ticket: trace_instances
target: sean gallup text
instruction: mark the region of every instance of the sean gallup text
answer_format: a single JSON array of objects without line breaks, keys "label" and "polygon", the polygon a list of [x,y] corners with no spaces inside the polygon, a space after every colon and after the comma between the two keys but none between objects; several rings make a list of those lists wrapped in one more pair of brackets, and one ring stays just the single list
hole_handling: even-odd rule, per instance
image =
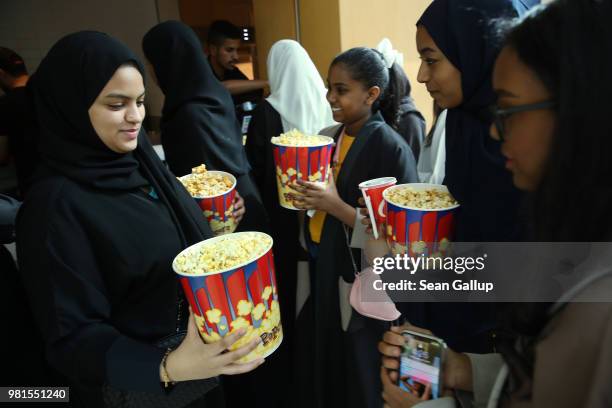
[{"label": "sean gallup text", "polygon": [[381,280],[377,280],[373,282],[373,289],[380,291],[431,291],[435,292],[454,291],[460,291],[465,292],[469,291],[473,292],[475,291],[488,293],[494,289],[494,282],[481,281],[474,279],[468,281],[458,279],[451,282],[431,282],[425,279],[418,280],[418,282],[404,279],[397,282],[384,282]]}]

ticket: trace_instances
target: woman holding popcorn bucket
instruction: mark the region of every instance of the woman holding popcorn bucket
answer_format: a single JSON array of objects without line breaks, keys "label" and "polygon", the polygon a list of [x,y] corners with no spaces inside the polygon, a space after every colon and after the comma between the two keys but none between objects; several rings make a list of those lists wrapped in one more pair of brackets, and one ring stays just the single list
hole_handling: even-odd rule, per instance
[{"label": "woman holding popcorn bucket", "polygon": [[23,205],[17,224],[17,238],[20,266],[36,321],[45,339],[48,361],[70,381],[72,406],[95,407],[118,406],[164,407],[204,406],[205,394],[217,386],[216,375],[248,372],[262,363],[261,359],[243,365],[235,363],[256,347],[257,341],[231,352],[225,351],[245,333],[238,331],[213,345],[202,342],[171,267],[173,257],[182,249],[213,235],[193,199],[156,156],[141,126],[144,118],[144,68],[137,58],[125,45],[105,34],[97,32],[77,32],[58,41],[43,60],[28,86],[33,97],[42,134],[39,149],[43,159],[42,168]]},{"label": "woman holding popcorn bucket", "polygon": [[[522,196],[504,167],[504,159],[500,150],[501,144],[489,137],[489,117],[487,109],[495,100],[491,77],[495,59],[499,52],[499,42],[495,38],[494,18],[516,18],[517,12],[510,0],[434,0],[417,22],[416,44],[422,60],[417,79],[426,86],[437,105],[448,110],[445,126],[446,149],[445,176],[443,183],[459,204],[454,217],[454,242],[509,242],[522,240],[527,226],[520,213]],[[483,353],[493,351],[498,337],[498,307],[491,304],[446,302],[402,303],[396,293],[388,292],[396,302],[403,318],[420,327],[426,327],[445,339],[449,346],[458,351]],[[389,271],[381,276],[385,280],[397,282],[405,271]]]},{"label": "woman holding popcorn bucket", "polygon": [[177,176],[183,176],[191,173],[192,168],[204,164],[211,170],[228,172],[236,178],[237,203],[241,207],[240,196],[244,199],[244,205],[247,210],[238,228],[239,231],[256,231],[269,232],[268,216],[263,206],[260,195],[250,176],[250,167],[243,147],[241,133],[230,94],[215,77],[209,64],[206,60],[199,39],[190,27],[178,21],[168,21],[157,25],[147,32],[143,40],[143,49],[155,79],[165,96],[161,124],[161,137],[169,169]]},{"label": "woman holding popcorn bucket", "polygon": [[[504,44],[495,64],[492,81],[498,98],[491,108],[495,119],[490,129],[493,138],[502,142],[502,151],[516,187],[533,195],[533,241],[560,244],[564,250],[547,269],[561,271],[569,285],[565,285],[555,301],[515,304],[506,311],[506,328],[519,337],[516,341],[504,342],[495,354],[458,353],[450,348],[442,368],[445,387],[458,393],[467,392],[473,407],[609,407],[612,400],[612,367],[610,355],[612,340],[612,276],[609,245],[610,240],[612,193],[609,187],[612,168],[606,153],[611,150],[612,126],[606,116],[609,109],[604,102],[612,91],[612,83],[604,80],[612,68],[612,31],[608,22],[612,16],[612,4],[608,1],[574,0],[558,0],[539,8],[517,22],[506,23]],[[398,389],[394,382],[397,377],[397,356],[405,341],[399,332],[404,329],[428,333],[426,329],[407,325],[388,332],[380,344],[383,361],[382,375],[389,408],[420,407],[453,408],[466,405],[450,397],[426,402]],[[575,102],[583,100],[603,102],[577,106]],[[584,252],[576,248],[585,243],[589,251]],[[567,194],[567,185],[573,186],[572,194]],[[544,268],[538,268],[537,273],[545,275]],[[593,89],[593,80],[600,85]]]},{"label": "woman holding popcorn bucket", "polygon": [[[312,337],[313,349],[304,351],[298,371],[306,376],[313,372],[314,380],[313,389],[300,391],[297,399],[309,407],[375,406],[380,399],[378,376],[379,357],[376,352],[376,343],[384,331],[383,323],[352,313],[345,291],[361,268],[359,251],[350,248],[351,232],[356,220],[356,209],[361,192],[358,186],[363,181],[383,177],[395,177],[399,183],[417,182],[416,164],[410,146],[384,120],[380,110],[385,109],[392,116],[397,116],[401,96],[397,94],[395,70],[400,68],[391,60],[385,60],[382,54],[371,48],[354,48],[336,56],[329,69],[327,101],[331,104],[334,119],[342,125],[319,132],[334,137],[337,146],[333,155],[333,171],[328,178],[326,185],[299,180],[294,189],[301,194],[294,197],[296,207],[317,212],[307,222],[307,240],[311,264],[312,287],[310,297],[301,313],[297,328],[309,333],[295,336],[297,341],[306,336]],[[308,384],[312,379],[304,377],[303,383]]]}]

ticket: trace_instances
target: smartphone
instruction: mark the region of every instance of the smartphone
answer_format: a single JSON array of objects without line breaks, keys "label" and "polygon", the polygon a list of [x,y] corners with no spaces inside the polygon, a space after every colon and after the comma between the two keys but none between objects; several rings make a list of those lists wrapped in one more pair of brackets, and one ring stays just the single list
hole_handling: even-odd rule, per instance
[{"label": "smartphone", "polygon": [[432,336],[406,330],[402,332],[405,341],[400,358],[400,364],[398,380],[398,386],[403,390],[409,392],[418,397],[422,396],[428,385],[430,386],[432,399],[439,398],[442,390],[441,377],[441,371],[443,362],[445,357],[446,345],[442,339]]}]

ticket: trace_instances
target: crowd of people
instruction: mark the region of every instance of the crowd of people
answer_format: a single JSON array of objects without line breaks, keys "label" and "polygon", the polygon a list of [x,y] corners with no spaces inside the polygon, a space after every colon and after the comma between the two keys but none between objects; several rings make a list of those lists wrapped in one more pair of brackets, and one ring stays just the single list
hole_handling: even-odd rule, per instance
[{"label": "crowd of people", "polygon": [[[414,101],[401,56],[385,38],[376,48],[355,47],[335,56],[323,79],[305,49],[295,40],[283,39],[274,44],[267,55],[267,81],[250,81],[236,68],[240,31],[229,22],[214,22],[208,37],[208,56],[195,32],[182,22],[168,21],[151,28],[142,39],[145,62],[119,40],[101,32],[81,31],[57,40],[30,78],[22,58],[8,48],[0,48],[0,83],[6,94],[0,100],[0,164],[13,163],[18,182],[4,187],[0,200],[1,244],[16,241],[17,265],[5,247],[0,245],[5,322],[11,329],[4,358],[17,361],[1,385],[69,385],[71,405],[77,407],[423,407],[612,407],[612,269],[583,281],[551,303],[405,302],[390,290],[387,295],[402,318],[391,322],[360,314],[349,302],[350,286],[368,261],[391,254],[383,237],[368,239],[363,251],[351,245],[353,232],[369,224],[358,184],[371,178],[394,177],[398,183],[444,183],[457,202],[455,242],[608,242],[612,229],[609,148],[612,142],[606,102],[612,87],[605,79],[612,68],[612,0],[556,0],[538,7],[524,0],[433,0],[416,23],[416,50],[422,62],[415,80],[427,88],[437,111],[430,132]],[[201,210],[177,178],[203,163],[210,169],[228,171],[237,179],[234,211],[239,231],[260,231],[272,235],[284,341],[272,355],[245,363],[237,362],[260,344],[259,338],[229,351],[246,332],[236,329],[216,343],[204,343],[170,263],[181,250],[214,235]],[[280,206],[271,138],[293,130],[335,139],[327,184],[298,180],[291,196],[298,211]],[[408,392],[397,383],[405,329],[437,337],[448,345],[441,369],[442,394],[434,399],[430,388]],[[157,84],[165,96],[160,126],[165,163],[156,154],[144,128],[146,80]],[[236,107],[253,97],[258,99],[243,140],[243,121]],[[298,263],[308,263],[308,282],[298,282]],[[398,269],[382,279],[402,279]],[[609,254],[601,253],[597,264],[607,264]],[[611,302],[588,302],[595,294]],[[306,290],[304,304],[295,299]]]}]

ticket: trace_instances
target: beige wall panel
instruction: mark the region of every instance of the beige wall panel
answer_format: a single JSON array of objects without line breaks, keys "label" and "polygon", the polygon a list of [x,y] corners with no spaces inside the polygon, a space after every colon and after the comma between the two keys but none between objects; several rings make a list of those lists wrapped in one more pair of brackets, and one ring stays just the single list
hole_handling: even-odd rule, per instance
[{"label": "beige wall panel", "polygon": [[181,20],[188,25],[196,27],[208,27],[214,20],[227,20],[238,26],[249,26],[253,24],[251,12],[251,7],[252,0],[179,0]]},{"label": "beige wall panel", "polygon": [[333,59],[341,50],[341,36],[339,0],[300,0],[300,25],[301,43],[308,52],[324,80],[326,80],[328,68]]},{"label": "beige wall panel", "polygon": [[267,79],[266,61],[268,53],[272,45],[277,41],[281,39],[296,39],[295,9],[293,0],[253,0],[253,10],[255,25],[255,33],[258,58],[259,77],[263,79]]},{"label": "beige wall panel", "polygon": [[394,47],[404,55],[404,66],[412,85],[412,93],[418,107],[425,117],[429,128],[432,121],[432,100],[423,85],[417,83],[416,78],[420,62],[415,44],[416,29],[415,24],[422,13],[431,2],[431,0],[377,0],[373,2],[369,0],[339,0],[340,14],[341,46],[343,50],[358,46],[375,47],[383,37],[389,37]]}]

